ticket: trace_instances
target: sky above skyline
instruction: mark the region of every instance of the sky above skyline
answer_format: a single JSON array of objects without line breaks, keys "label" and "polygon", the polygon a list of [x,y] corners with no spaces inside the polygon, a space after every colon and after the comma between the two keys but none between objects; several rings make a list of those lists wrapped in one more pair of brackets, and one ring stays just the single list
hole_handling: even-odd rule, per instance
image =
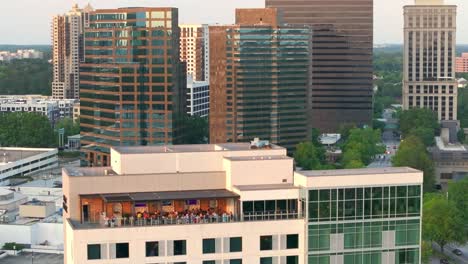
[{"label": "sky above skyline", "polygon": [[[234,8],[264,7],[265,0],[141,0],[12,0],[2,3],[2,15],[0,19],[0,44],[50,44],[51,40],[50,31],[50,23],[53,15],[66,13],[75,2],[82,7],[89,2],[95,8],[113,8],[129,6],[171,6],[179,8],[179,22],[190,24],[211,23],[229,24],[234,22]],[[403,35],[402,31],[403,13],[402,7],[406,4],[412,4],[414,0],[374,0],[374,43],[378,44],[387,43],[402,43]],[[446,0],[447,4],[458,4],[458,21],[457,44],[468,44],[468,2],[464,0]]]}]

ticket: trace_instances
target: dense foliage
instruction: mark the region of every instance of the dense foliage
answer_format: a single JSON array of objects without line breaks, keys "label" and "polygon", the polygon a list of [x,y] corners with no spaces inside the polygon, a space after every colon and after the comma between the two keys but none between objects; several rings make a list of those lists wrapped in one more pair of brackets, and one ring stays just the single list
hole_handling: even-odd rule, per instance
[{"label": "dense foliage", "polygon": [[402,72],[403,58],[401,49],[385,50],[376,49],[374,53],[374,73],[378,79],[374,82],[378,89],[374,96],[374,117],[379,118],[382,114],[383,110],[392,104],[396,104],[401,101],[402,91]]},{"label": "dense foliage", "polygon": [[317,170],[326,169],[329,167],[326,161],[326,153],[325,149],[319,141],[319,137],[320,133],[315,128],[312,133],[312,140],[308,142],[304,142],[297,145],[294,154],[295,161],[298,166],[305,170]]},{"label": "dense foliage", "polygon": [[0,145],[6,147],[29,147],[33,148],[50,147],[57,145],[54,131],[47,117],[34,113],[14,112],[16,113],[0,114]]},{"label": "dense foliage", "polygon": [[406,166],[423,171],[424,175],[424,191],[432,191],[435,182],[434,175],[434,165],[432,160],[424,144],[421,139],[416,136],[412,135],[403,140],[400,145],[398,151],[392,159],[392,165],[398,167],[402,167]]},{"label": "dense foliage", "polygon": [[450,182],[448,189],[448,196],[449,200],[457,210],[465,225],[464,234],[465,238],[468,242],[468,178],[465,177],[463,180]]},{"label": "dense foliage", "polygon": [[460,120],[460,124],[462,128],[468,128],[468,88],[463,88],[465,89],[459,89],[458,92],[458,119]]},{"label": "dense foliage", "polygon": [[194,116],[187,116],[189,115],[183,117],[183,125],[185,133],[183,138],[181,144],[204,144],[208,143],[209,137],[209,128],[208,119],[206,118]]},{"label": "dense foliage", "polygon": [[10,62],[0,62],[0,94],[5,95],[28,94],[34,94],[51,95],[52,65],[45,59],[25,59],[23,60],[14,60]]},{"label": "dense foliage", "polygon": [[63,128],[65,132],[65,141],[66,141],[68,136],[72,136],[75,135],[80,134],[80,125],[79,121],[77,122],[73,122],[73,119],[69,118],[64,118],[57,122],[57,123],[55,126],[55,131],[58,131],[58,129],[62,129]]},{"label": "dense foliage", "polygon": [[451,203],[447,199],[444,194],[429,194],[424,197],[422,229],[423,233],[423,239],[436,242],[440,246],[442,253],[446,245],[450,243],[462,243],[466,242],[466,238],[464,228],[464,222],[457,208]]},{"label": "dense foliage", "polygon": [[349,135],[343,147],[342,164],[344,168],[360,168],[364,167],[370,163],[375,155],[383,153],[385,151],[385,147],[381,143],[381,134],[380,130],[375,130],[371,128],[366,128],[362,129],[354,128],[349,131]]},{"label": "dense foliage", "polygon": [[414,136],[421,139],[425,146],[430,146],[434,144],[434,138],[439,132],[440,126],[436,114],[432,110],[426,109],[414,108],[414,109],[403,111],[399,114],[399,121],[400,129],[404,138]]}]

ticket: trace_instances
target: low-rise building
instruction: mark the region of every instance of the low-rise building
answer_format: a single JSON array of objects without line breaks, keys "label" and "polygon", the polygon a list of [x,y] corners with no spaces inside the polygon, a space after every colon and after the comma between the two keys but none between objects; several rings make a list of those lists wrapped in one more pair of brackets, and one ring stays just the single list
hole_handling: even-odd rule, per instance
[{"label": "low-rise building", "polygon": [[18,60],[25,59],[43,59],[44,57],[44,53],[36,50],[31,49],[29,50],[17,50],[17,52],[1,51],[0,52],[0,61],[10,62],[11,60],[20,59]]},{"label": "low-rise building", "polygon": [[435,137],[436,142],[435,146],[429,148],[431,155],[435,165],[435,175],[436,183],[440,184],[444,188],[446,188],[449,181],[454,180],[458,175],[463,174],[468,174],[468,147],[458,142],[451,143],[448,141],[440,137]]},{"label": "low-rise building", "polygon": [[191,263],[203,264],[222,263],[271,263],[294,264],[317,263],[362,263],[395,263],[420,264],[421,208],[422,172],[408,168],[390,168],[322,171],[293,171],[293,158],[287,157],[287,149],[274,145],[253,143],[234,144],[157,146],[147,147],[118,147],[111,149],[110,167],[80,168],[67,168],[63,170],[63,198],[65,241],[65,263]]},{"label": "low-rise building", "polygon": [[187,100],[188,114],[192,116],[204,117],[208,117],[210,108],[210,92],[209,83],[205,81],[194,81],[192,77],[189,74],[187,77]]},{"label": "low-rise building", "polygon": [[[55,122],[62,118],[75,118],[76,112],[73,111],[78,101],[74,99],[53,99],[47,96],[35,95],[12,95],[10,96],[0,96],[0,113],[19,112],[31,112],[40,114],[48,117],[51,122]],[[78,117],[79,115],[79,104],[78,106]]]},{"label": "low-rise building", "polygon": [[58,150],[50,148],[24,148],[4,147],[0,147],[0,186],[5,185],[9,185],[10,178],[21,176],[26,176],[32,173],[38,172],[38,171],[50,169],[58,167]]},{"label": "low-rise building", "polygon": [[460,57],[456,57],[456,72],[459,73],[467,73],[468,71],[468,53],[462,53]]}]

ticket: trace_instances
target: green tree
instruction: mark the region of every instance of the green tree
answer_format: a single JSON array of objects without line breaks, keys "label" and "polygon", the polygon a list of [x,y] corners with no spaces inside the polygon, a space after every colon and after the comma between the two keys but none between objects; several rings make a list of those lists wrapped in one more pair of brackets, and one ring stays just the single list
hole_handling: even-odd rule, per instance
[{"label": "green tree", "polygon": [[64,118],[60,120],[59,120],[55,126],[55,130],[58,131],[58,130],[63,128],[65,131],[65,139],[69,136],[80,134],[80,125],[79,121],[75,122],[70,118]]},{"label": "green tree", "polygon": [[304,142],[297,145],[294,153],[294,157],[297,165],[306,170],[316,170],[323,169],[323,163],[325,159],[325,150],[315,145],[311,142]]},{"label": "green tree", "polygon": [[209,126],[208,121],[206,118],[194,116],[185,116],[183,121],[184,123],[184,135],[182,144],[207,144],[209,137]]},{"label": "green tree", "polygon": [[459,89],[458,92],[458,118],[460,121],[460,126],[463,128],[468,128],[468,89],[466,88],[464,89]]},{"label": "green tree", "polygon": [[360,164],[363,165],[360,167],[363,167],[371,162],[373,157],[378,154],[383,153],[385,149],[381,144],[381,134],[380,130],[375,130],[371,128],[359,129],[360,128],[355,128],[350,130],[349,135],[346,142],[343,147],[343,152],[342,163],[345,168],[354,167]]},{"label": "green tree", "polygon": [[402,141],[398,150],[394,157],[392,158],[392,162],[393,166],[400,167],[406,166],[414,168],[423,171],[424,175],[424,191],[432,191],[435,182],[434,175],[434,166],[433,162],[428,153],[425,146],[422,141],[418,138],[412,135]]},{"label": "green tree", "polygon": [[434,130],[430,128],[421,127],[417,127],[413,129],[412,129],[407,136],[414,136],[421,139],[421,140],[425,146],[431,146],[435,144],[435,132]]},{"label": "green tree", "polygon": [[411,136],[413,134],[418,137],[419,135],[424,137],[423,143],[430,143],[425,146],[433,145],[434,140],[428,140],[429,137],[434,137],[438,132],[440,126],[436,115],[432,110],[419,108],[415,108],[408,110],[400,112],[399,121],[400,129],[404,138]]},{"label": "green tree", "polygon": [[33,113],[28,113],[16,112],[14,113],[9,113],[0,115],[0,146],[21,147],[30,147],[34,148],[47,147],[55,147],[55,141],[54,132],[50,123],[47,117]]},{"label": "green tree", "polygon": [[428,240],[436,242],[440,246],[442,253],[446,245],[450,243],[464,243],[466,239],[463,233],[463,221],[457,209],[453,204],[448,202],[445,196],[439,194],[437,195],[425,196],[423,208],[423,227],[422,225],[423,237]]},{"label": "green tree", "polygon": [[449,200],[457,209],[462,219],[465,224],[465,236],[468,240],[468,178],[465,177],[463,180],[457,181],[453,181],[449,182],[448,193]]},{"label": "green tree", "polygon": [[49,95],[51,94],[52,66],[46,59],[26,59],[22,60],[14,60],[10,62],[0,62],[0,94],[36,94]]}]

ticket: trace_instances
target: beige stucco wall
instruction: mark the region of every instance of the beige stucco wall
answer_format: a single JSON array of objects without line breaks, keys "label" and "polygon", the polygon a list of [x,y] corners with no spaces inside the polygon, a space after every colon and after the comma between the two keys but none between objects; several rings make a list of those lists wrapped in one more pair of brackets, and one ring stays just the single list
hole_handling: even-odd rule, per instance
[{"label": "beige stucco wall", "polygon": [[354,175],[332,176],[319,176],[307,177],[299,173],[301,172],[295,172],[295,179],[297,179],[296,183],[304,184],[306,185],[300,185],[309,188],[339,188],[344,186],[349,187],[372,186],[390,185],[423,184],[423,173],[419,171],[415,172],[397,173],[374,174]]},{"label": "beige stucco wall", "polygon": [[119,154],[114,150],[111,151],[111,165],[114,171],[120,174],[160,173],[190,172],[219,171],[223,171],[223,157],[266,156],[271,156],[286,155],[286,149],[274,149],[270,150],[256,150],[234,151],[217,151],[195,152],[163,153]]},{"label": "beige stucco wall", "polygon": [[230,170],[230,183],[227,182],[228,186],[267,184],[272,184],[293,183],[293,159],[289,158],[284,159],[272,159],[238,160],[226,159],[224,160],[225,168]]},{"label": "beige stucco wall", "polygon": [[[72,242],[74,246],[67,248],[73,251],[72,257],[68,253],[67,259],[73,258],[74,263],[94,263],[98,264],[109,263],[117,264],[122,263],[168,263],[182,261],[192,264],[201,264],[203,260],[223,260],[242,258],[244,263],[250,264],[259,263],[260,256],[282,256],[299,255],[299,264],[304,264],[305,232],[304,219],[299,220],[266,221],[258,222],[227,223],[215,224],[187,225],[142,227],[90,229],[84,230],[73,230],[73,236],[68,239],[68,246]],[[116,243],[129,241],[129,252],[130,258],[126,259],[100,260],[87,261],[87,244]],[[145,257],[145,241],[167,241],[170,240],[187,240],[187,256]],[[202,238],[225,238],[242,236],[242,252],[234,253],[224,253],[202,254]],[[277,248],[281,248],[280,237],[287,234],[299,234],[299,249],[293,249],[260,251],[260,235],[278,235]],[[68,227],[66,231],[71,231]]]},{"label": "beige stucco wall", "polygon": [[43,218],[47,217],[55,213],[55,204],[54,202],[50,202],[42,205],[38,205],[28,204],[20,205],[19,209],[19,213],[21,217]]}]

